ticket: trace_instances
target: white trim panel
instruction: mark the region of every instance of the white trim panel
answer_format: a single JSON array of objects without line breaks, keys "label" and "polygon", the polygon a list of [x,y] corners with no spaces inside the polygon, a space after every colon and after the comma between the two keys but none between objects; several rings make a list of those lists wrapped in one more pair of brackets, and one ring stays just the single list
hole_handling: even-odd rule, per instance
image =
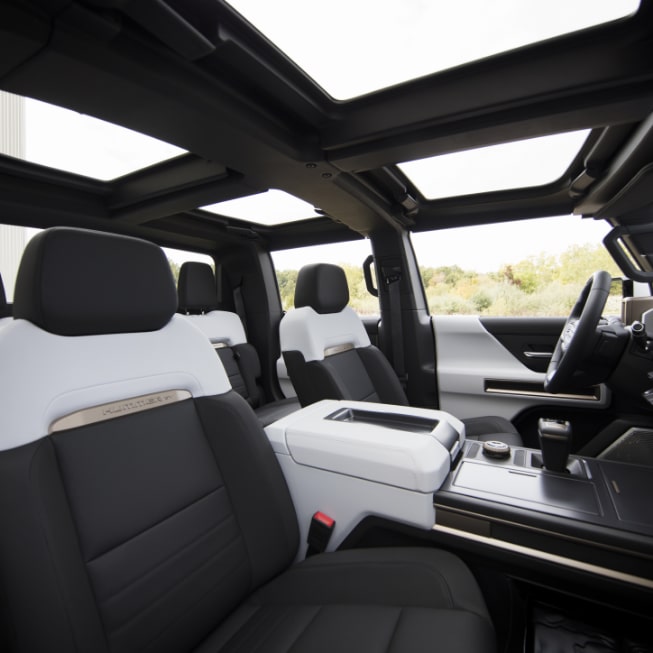
[{"label": "white trim panel", "polygon": [[607,407],[609,400],[608,390],[602,385],[599,399],[571,399],[555,395],[533,396],[515,393],[493,393],[485,391],[485,380],[496,380],[535,383],[543,384],[545,375],[528,369],[485,329],[477,316],[431,316],[435,339],[440,407],[462,419],[487,415],[496,415],[511,419],[528,407],[550,404],[581,406],[594,409]]},{"label": "white trim panel", "polygon": [[280,341],[281,351],[299,351],[303,354],[305,361],[323,360],[325,356],[325,350],[341,345],[349,344],[355,347],[365,347],[371,345],[369,337],[359,316],[352,308],[346,306],[340,313],[319,314],[310,307],[302,307],[288,311],[283,317],[280,323]]},{"label": "white trim panel", "polygon": [[[368,516],[373,515],[425,529],[432,528],[434,521],[433,493],[449,475],[451,454],[435,437],[438,428],[444,432],[452,429],[458,433],[458,447],[464,439],[464,427],[459,420],[441,411],[395,406],[365,402],[323,400],[289,415],[265,428],[285,475],[297,513],[301,534],[300,558],[305,551],[305,540],[312,515],[317,511],[325,512],[337,522],[327,550],[334,550],[361,520]],[[413,433],[377,424],[328,420],[327,416],[346,408],[360,408],[367,411],[429,417],[438,423],[431,432]]]},{"label": "white trim panel", "polygon": [[47,434],[51,424],[64,416],[90,407],[152,393],[186,389],[194,397],[218,395],[229,391],[231,387],[223,367],[208,340],[181,315],[175,315],[163,329],[153,332],[70,337],[53,335],[24,320],[17,320],[0,331],[0,359],[2,363],[0,386],[3,408],[0,412],[0,450],[6,450],[32,442]]},{"label": "white trim panel", "polygon": [[194,325],[213,343],[221,342],[230,346],[247,343],[247,339],[242,322],[238,314],[227,311],[212,311],[206,314],[202,314],[184,315],[183,317]]}]

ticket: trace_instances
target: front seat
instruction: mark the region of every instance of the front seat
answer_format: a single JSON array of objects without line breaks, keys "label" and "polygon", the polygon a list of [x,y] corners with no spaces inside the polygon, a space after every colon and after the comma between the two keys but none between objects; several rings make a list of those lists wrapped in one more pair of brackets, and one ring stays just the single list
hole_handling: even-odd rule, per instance
[{"label": "front seat", "polygon": [[[395,372],[381,351],[371,344],[361,319],[349,306],[349,290],[344,270],[337,265],[318,263],[305,266],[298,273],[294,302],[295,308],[284,315],[280,324],[280,342],[283,358],[300,403],[305,406],[322,399],[342,399],[408,405],[408,400]],[[523,446],[522,438],[510,421],[498,416],[463,419],[467,438],[481,441],[500,440],[512,446]]]},{"label": "front seat", "polygon": [[176,291],[167,260],[158,246],[137,239],[68,228],[53,228],[34,237],[25,250],[17,279],[13,322],[0,331],[0,397],[0,648],[21,653],[48,651],[103,653],[241,652],[398,651],[495,652],[494,632],[480,591],[468,568],[456,556],[431,548],[354,550],[318,555],[296,565],[298,526],[286,483],[266,435],[248,404],[233,390],[207,338],[177,311]]}]

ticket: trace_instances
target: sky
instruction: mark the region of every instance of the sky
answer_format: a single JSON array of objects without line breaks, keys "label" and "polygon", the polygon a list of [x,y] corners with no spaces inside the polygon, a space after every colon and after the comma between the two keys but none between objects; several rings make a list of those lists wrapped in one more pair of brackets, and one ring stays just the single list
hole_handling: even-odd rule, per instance
[{"label": "sky", "polygon": [[[428,0],[332,0],[323,4],[301,0],[230,0],[230,4],[264,33],[336,99],[347,99],[403,81],[421,76],[557,35],[629,15],[639,6],[639,0],[550,0],[535,2],[528,0],[458,0],[451,2]],[[337,42],[333,43],[333,34],[337,34]]]}]

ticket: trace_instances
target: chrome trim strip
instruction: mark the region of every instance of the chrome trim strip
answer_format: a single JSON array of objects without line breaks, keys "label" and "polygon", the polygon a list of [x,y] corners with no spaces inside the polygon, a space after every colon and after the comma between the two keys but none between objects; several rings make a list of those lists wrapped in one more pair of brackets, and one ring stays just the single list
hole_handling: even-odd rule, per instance
[{"label": "chrome trim strip", "polygon": [[224,342],[218,342],[214,343],[211,343],[214,349],[217,350],[219,349],[228,347],[228,344]]},{"label": "chrome trim strip", "polygon": [[526,358],[535,359],[551,358],[554,352],[540,352],[528,351],[524,351],[523,354]]},{"label": "chrome trim strip", "polygon": [[55,420],[50,426],[48,434],[92,424],[135,413],[140,412],[185,400],[192,396],[188,390],[170,390],[135,397],[107,403],[77,411]]},{"label": "chrome trim strip", "polygon": [[549,398],[579,400],[597,402],[601,401],[601,394],[600,390],[592,394],[582,394],[556,393],[555,395],[544,391],[495,388],[486,385],[485,392],[489,394],[515,395],[520,396],[525,396]]},{"label": "chrome trim strip", "polygon": [[536,558],[559,565],[601,576],[617,581],[639,586],[648,589],[653,589],[653,580],[642,578],[623,572],[606,568],[542,551],[521,545],[516,544],[478,534],[470,533],[449,527],[436,524],[432,527],[433,531],[440,532],[498,548],[511,552]]},{"label": "chrome trim strip", "polygon": [[327,357],[353,349],[354,349],[354,345],[351,343],[345,343],[343,344],[329,347],[324,350],[324,356]]}]

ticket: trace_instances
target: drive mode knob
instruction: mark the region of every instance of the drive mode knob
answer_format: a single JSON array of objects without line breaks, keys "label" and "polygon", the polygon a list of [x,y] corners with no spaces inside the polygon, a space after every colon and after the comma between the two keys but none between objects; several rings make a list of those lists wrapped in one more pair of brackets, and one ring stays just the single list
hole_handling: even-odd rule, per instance
[{"label": "drive mode knob", "polygon": [[501,441],[495,440],[491,440],[483,443],[483,454],[488,457],[501,459],[510,457],[510,446]]}]

